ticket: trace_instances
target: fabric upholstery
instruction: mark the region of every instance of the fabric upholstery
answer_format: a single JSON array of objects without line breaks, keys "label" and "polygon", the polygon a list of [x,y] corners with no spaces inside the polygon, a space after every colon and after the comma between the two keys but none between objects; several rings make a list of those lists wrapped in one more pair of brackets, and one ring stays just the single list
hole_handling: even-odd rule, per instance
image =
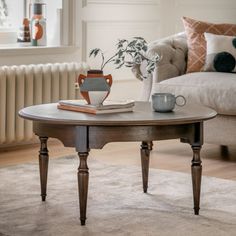
[{"label": "fabric upholstery", "polygon": [[169,79],[164,81],[160,83],[155,83],[155,92],[168,92],[172,93],[176,95],[182,95],[186,97],[187,103],[196,103],[204,105],[212,108],[217,111],[218,114],[229,115],[236,115],[236,104],[235,100],[236,84],[236,74],[225,73],[213,72],[199,72],[195,73],[191,73]]},{"label": "fabric upholstery", "polygon": [[209,33],[204,33],[205,38],[207,44],[206,59],[204,67],[204,71],[209,71],[228,72],[236,72],[236,36],[231,36],[217,35]]},{"label": "fabric upholstery", "polygon": [[[182,48],[183,55],[178,58],[178,65],[182,65],[179,67],[173,66],[172,62],[175,57],[175,49],[173,48],[172,58],[169,57],[169,61],[164,62],[163,60],[158,63],[154,72],[153,76],[143,81],[143,86],[142,97],[141,99],[145,101],[150,100],[151,94],[155,92],[158,86],[158,82],[161,82],[162,89],[164,89],[164,84],[169,81],[170,81],[172,77],[177,77],[185,73],[185,69],[179,71],[179,68],[185,68],[186,64],[185,59],[188,51],[186,38],[184,33],[180,33],[182,34],[173,35],[167,38],[156,41],[149,45],[155,45],[155,50],[161,52],[164,59],[165,56],[170,50],[165,51],[164,48],[169,48],[171,42],[175,42],[175,48]],[[204,138],[205,142],[210,143],[224,145],[235,145],[236,141],[236,115],[224,115],[218,114],[216,118],[209,120],[204,123]],[[230,75],[234,75],[236,74],[231,74],[224,74],[226,79],[227,80],[219,80],[220,88],[224,94],[221,94],[221,100],[225,96],[226,99],[229,96],[227,92],[223,90],[227,82]],[[200,73],[192,73],[196,76],[203,74],[210,75],[217,75],[222,74],[217,72],[205,72]],[[236,92],[235,88],[236,78],[234,77],[234,82],[230,79],[233,84],[232,92],[230,96],[235,97]],[[181,89],[187,92],[189,87],[183,84]],[[142,68],[140,73],[145,73],[144,68]],[[198,94],[196,94],[197,101],[200,100]],[[149,51],[154,50],[154,48],[150,48]],[[172,87],[172,91],[174,91],[174,87]],[[197,90],[201,90],[199,86]],[[235,109],[232,113],[235,114]],[[211,101],[208,94],[209,101]],[[193,87],[190,83],[189,86]],[[180,45],[176,45],[177,42]],[[203,82],[206,83],[205,79]],[[209,90],[211,88],[208,86]],[[222,106],[219,107],[222,109]],[[200,85],[200,81],[198,84]],[[214,82],[212,85],[214,86]]]},{"label": "fabric upholstery", "polygon": [[187,17],[183,17],[182,19],[187,37],[188,47],[188,56],[187,69],[187,73],[194,72],[200,72],[203,68],[205,62],[206,52],[206,42],[204,36],[204,32],[213,33],[213,34],[222,35],[227,35],[232,36],[236,35],[236,24],[216,24],[195,20]]},{"label": "fabric upholstery", "polygon": [[186,37],[184,33],[180,33],[175,35],[171,37],[163,38],[165,39],[155,41],[149,44],[148,51],[149,56],[153,56],[157,54],[161,57],[161,60],[157,63],[158,65],[157,69],[154,73],[154,80],[155,82],[159,82],[167,78],[169,78],[183,74],[186,70],[186,62],[187,48]]},{"label": "fabric upholstery", "polygon": [[236,140],[236,116],[222,115],[217,115],[217,117],[213,119],[209,120],[204,123],[204,138],[205,142],[210,143],[224,145],[230,145],[235,146]]}]

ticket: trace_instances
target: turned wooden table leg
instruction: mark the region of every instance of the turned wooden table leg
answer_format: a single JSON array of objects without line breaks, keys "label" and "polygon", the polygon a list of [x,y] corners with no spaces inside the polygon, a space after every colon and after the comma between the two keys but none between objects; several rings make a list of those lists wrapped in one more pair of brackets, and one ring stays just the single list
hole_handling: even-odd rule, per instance
[{"label": "turned wooden table leg", "polygon": [[85,225],[86,218],[86,214],[87,202],[88,189],[89,173],[87,163],[88,152],[79,153],[81,152],[78,153],[80,160],[80,164],[78,170],[78,183],[79,193],[80,211],[80,217],[81,225]]},{"label": "turned wooden table leg", "polygon": [[47,183],[48,165],[49,156],[48,155],[47,143],[48,137],[39,137],[41,145],[40,144],[39,159],[39,163],[40,177],[41,189],[41,193],[42,201],[45,201],[46,199]]},{"label": "turned wooden table leg", "polygon": [[149,168],[150,151],[152,147],[152,142],[145,142],[143,141],[141,145],[140,154],[141,152],[141,160],[142,172],[143,188],[144,193],[147,193],[148,184],[148,180]]},{"label": "turned wooden table leg", "polygon": [[192,173],[192,177],[193,193],[194,207],[194,211],[195,215],[199,215],[200,203],[201,182],[202,172],[202,168],[200,154],[201,146],[192,146],[193,154],[192,165],[191,169]]}]

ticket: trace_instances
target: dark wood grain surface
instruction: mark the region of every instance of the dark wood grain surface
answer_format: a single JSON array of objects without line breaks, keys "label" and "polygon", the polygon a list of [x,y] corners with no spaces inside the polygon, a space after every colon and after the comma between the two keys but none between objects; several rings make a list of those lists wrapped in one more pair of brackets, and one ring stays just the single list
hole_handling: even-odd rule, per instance
[{"label": "dark wood grain surface", "polygon": [[106,126],[113,125],[111,126],[120,125],[155,125],[178,124],[183,124],[197,122],[213,118],[216,114],[216,112],[209,108],[197,105],[189,105],[182,107],[176,107],[173,112],[163,113],[154,112],[151,107],[151,103],[147,102],[136,102],[135,107],[133,112],[97,115],[81,113],[77,112],[66,111],[57,109],[57,104],[46,104],[33,106],[25,108],[19,111],[19,115],[24,118],[35,121],[42,121],[45,123],[61,124],[80,125],[99,125]]}]

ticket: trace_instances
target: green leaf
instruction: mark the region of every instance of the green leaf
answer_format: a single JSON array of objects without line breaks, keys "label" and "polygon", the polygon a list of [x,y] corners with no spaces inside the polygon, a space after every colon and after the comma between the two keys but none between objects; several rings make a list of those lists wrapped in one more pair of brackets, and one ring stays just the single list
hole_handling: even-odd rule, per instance
[{"label": "green leaf", "polygon": [[93,56],[96,57],[101,50],[102,49],[96,48],[94,49],[92,49],[89,54],[89,57]]},{"label": "green leaf", "polygon": [[118,57],[122,57],[124,53],[124,51],[119,51],[118,53]]},{"label": "green leaf", "polygon": [[120,69],[124,64],[124,62],[122,62],[122,63],[118,65],[115,69]]},{"label": "green leaf", "polygon": [[146,68],[147,72],[150,74],[154,71],[155,67],[155,63],[151,61],[148,61],[148,64]]},{"label": "green leaf", "polygon": [[135,50],[128,50],[125,52],[130,53],[135,53]]},{"label": "green leaf", "polygon": [[98,49],[94,52],[94,56],[95,58],[98,54],[100,50],[101,51],[102,50]]},{"label": "green leaf", "polygon": [[145,41],[143,37],[132,37],[135,39]]},{"label": "green leaf", "polygon": [[134,57],[134,62],[137,64],[141,64],[142,60],[141,56],[140,55],[136,55],[138,56]]},{"label": "green leaf", "polygon": [[130,68],[134,66],[132,65],[128,65],[126,64],[125,66]]},{"label": "green leaf", "polygon": [[146,40],[144,38],[140,37],[138,37],[138,41],[143,44],[147,44]]},{"label": "green leaf", "polygon": [[129,48],[130,47],[134,46],[137,42],[137,40],[134,40],[128,43]]},{"label": "green leaf", "polygon": [[147,45],[143,45],[142,50],[146,52],[148,48]]},{"label": "green leaf", "polygon": [[96,49],[92,49],[89,54],[89,58],[90,57],[94,54],[94,50]]},{"label": "green leaf", "polygon": [[119,43],[123,44],[124,43],[129,41],[125,39],[121,39],[120,41],[119,39]]},{"label": "green leaf", "polygon": [[133,67],[134,63],[132,62],[127,61],[126,63],[125,61],[125,66],[128,67]]},{"label": "green leaf", "polygon": [[157,54],[154,59],[156,62],[160,60],[160,56]]},{"label": "green leaf", "polygon": [[115,64],[120,64],[121,61],[118,59],[116,59],[114,63]]}]

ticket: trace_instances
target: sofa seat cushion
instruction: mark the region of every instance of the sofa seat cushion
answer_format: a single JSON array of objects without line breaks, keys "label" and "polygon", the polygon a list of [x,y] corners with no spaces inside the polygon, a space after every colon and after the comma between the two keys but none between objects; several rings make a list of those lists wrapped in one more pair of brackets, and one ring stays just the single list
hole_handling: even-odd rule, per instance
[{"label": "sofa seat cushion", "polygon": [[215,110],[218,114],[227,115],[236,115],[236,74],[230,73],[208,72],[197,72],[195,73],[191,73],[169,79],[155,84],[153,92],[167,92],[172,93],[176,95],[182,95],[186,97],[187,103],[195,103],[204,105],[210,107]]}]

